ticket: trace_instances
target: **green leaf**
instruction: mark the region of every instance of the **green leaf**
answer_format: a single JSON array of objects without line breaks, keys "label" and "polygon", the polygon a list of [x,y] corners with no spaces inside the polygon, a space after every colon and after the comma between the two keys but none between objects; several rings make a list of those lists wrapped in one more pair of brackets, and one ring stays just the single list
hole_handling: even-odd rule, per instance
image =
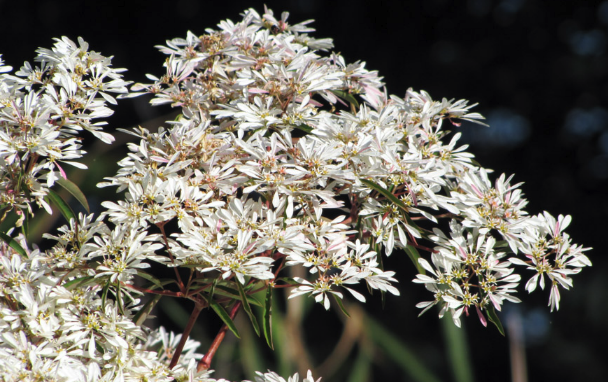
[{"label": "green leaf", "polygon": [[505,334],[504,329],[500,320],[493,306],[490,306],[490,309],[487,309],[487,311],[488,319],[496,326],[499,331],[501,335],[505,336]]},{"label": "green leaf", "polygon": [[30,220],[27,213],[25,215],[24,213],[24,218],[22,223],[21,228],[22,233],[27,240],[30,231],[29,228],[29,224]]},{"label": "green leaf", "polygon": [[105,306],[106,300],[110,285],[110,280],[107,280],[107,284],[103,287],[101,299],[102,299],[102,309],[106,310],[105,309]]},{"label": "green leaf", "polygon": [[355,106],[356,109],[359,109],[359,104],[354,95],[348,92],[340,90],[332,90],[331,92],[333,93],[342,99],[349,102],[350,103]]},{"label": "green leaf", "polygon": [[[137,271],[137,275],[149,281],[156,287],[160,289],[164,288],[163,287],[163,283],[161,283],[161,281],[153,276],[143,271]],[[165,285],[167,284],[169,283],[165,283]]]},{"label": "green leaf", "polygon": [[5,233],[4,232],[0,232],[0,239],[3,241],[8,245],[20,255],[25,258],[28,258],[27,253],[21,245],[13,238],[9,236]]},{"label": "green leaf", "polygon": [[307,133],[311,133],[313,130],[313,128],[307,125],[301,124],[299,125],[297,125],[296,128],[303,131]]},{"label": "green leaf", "polygon": [[272,285],[269,285],[266,294],[264,310],[263,315],[263,329],[264,333],[268,346],[272,349],[274,349],[272,337]]},{"label": "green leaf", "polygon": [[55,182],[67,191],[86,209],[87,213],[90,213],[90,209],[87,200],[85,196],[76,184],[67,179],[61,177]]},{"label": "green leaf", "polygon": [[237,338],[241,338],[233,321],[223,307],[213,299],[209,297],[209,305],[216,313],[224,323],[233,333]]},{"label": "green leaf", "polygon": [[260,336],[260,332],[256,317],[255,316],[252,311],[247,298],[247,295],[241,283],[237,280],[236,282],[237,284],[242,303],[243,307],[249,318],[256,333],[258,337]]},{"label": "green leaf", "polygon": [[49,201],[53,203],[60,211],[65,218],[69,221],[72,219],[76,220],[76,216],[74,212],[71,208],[56,192],[52,190],[48,190],[48,194],[45,198]]},{"label": "green leaf", "polygon": [[123,314],[124,314],[124,306],[122,297],[121,292],[120,283],[117,279],[116,284],[116,294],[115,292],[117,306],[120,313]]},{"label": "green leaf", "polygon": [[214,298],[213,297],[215,293],[217,284],[218,284],[218,279],[214,279],[216,280],[213,280],[209,294],[210,298]]},{"label": "green leaf", "polygon": [[425,269],[421,266],[418,260],[421,257],[419,253],[416,248],[411,245],[406,245],[405,250],[409,257],[416,267],[418,272],[421,274],[426,274],[426,273]]},{"label": "green leaf", "polygon": [[133,322],[138,326],[141,326],[147,318],[157,303],[161,299],[162,295],[156,294],[145,304],[133,318]]},{"label": "green leaf", "polygon": [[[221,285],[217,285],[216,289],[215,290],[215,294],[223,296],[232,298],[235,300],[239,300],[240,296],[237,291],[232,288],[230,288],[226,286]],[[251,304],[261,307],[263,307],[263,304],[254,297],[249,295],[247,297],[247,301]]]},{"label": "green leaf", "polygon": [[281,277],[276,279],[275,278],[275,282],[280,281],[290,285],[297,286],[301,284],[291,278],[287,277]]},{"label": "green leaf", "polygon": [[419,227],[413,222],[409,216],[408,211],[408,207],[398,198],[386,189],[374,182],[366,179],[360,179],[360,181],[373,190],[378,192],[384,196],[390,201],[399,207],[405,212],[403,216],[404,216],[409,226],[413,227],[420,231]]},{"label": "green leaf", "polygon": [[80,287],[84,285],[88,282],[94,279],[94,276],[84,276],[86,277],[81,277],[70,281],[63,284],[63,287],[69,290],[72,290],[78,287]]},{"label": "green leaf", "polygon": [[336,301],[341,310],[346,316],[350,318],[350,315],[345,308],[341,299],[337,296],[332,294],[332,295]]}]

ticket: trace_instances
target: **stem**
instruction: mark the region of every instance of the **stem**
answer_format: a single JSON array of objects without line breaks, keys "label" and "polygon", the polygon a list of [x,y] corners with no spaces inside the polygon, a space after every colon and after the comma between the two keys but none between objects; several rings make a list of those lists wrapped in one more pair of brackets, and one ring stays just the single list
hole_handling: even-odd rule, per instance
[{"label": "stem", "polygon": [[[450,213],[446,213],[437,215],[433,216],[436,218],[456,218],[457,216],[457,215]],[[415,217],[409,217],[413,220],[427,220],[426,217],[422,216],[419,216]]]},{"label": "stem", "polygon": [[425,246],[420,245],[414,242],[415,243],[408,243],[408,245],[410,245],[416,248],[426,251],[430,253],[436,253],[437,251]]},{"label": "stem", "polygon": [[179,343],[175,350],[170,362],[169,369],[173,369],[177,363],[181,355],[183,349],[191,331],[204,305],[195,302],[195,307],[191,314],[187,324],[185,328]]},{"label": "stem", "polygon": [[136,286],[134,285],[121,282],[121,285],[141,292],[153,294],[169,296],[174,297],[184,297],[183,293],[164,290],[153,290]]},{"label": "stem", "polygon": [[[224,324],[219,331],[207,352],[199,362],[197,366],[197,371],[199,372],[210,369],[209,368],[213,358],[225,336],[228,329],[227,325]],[[234,319],[241,305],[241,301],[237,301],[233,307],[230,314],[230,318]]]},{"label": "stem", "polygon": [[275,281],[277,277],[279,272],[281,271],[285,263],[286,257],[283,257],[281,262],[279,266],[275,272],[274,275],[274,276]]},{"label": "stem", "polygon": [[[155,224],[157,225],[157,226],[161,231],[165,245],[167,249],[167,252],[170,258],[171,262],[175,265],[175,261],[170,249],[166,233],[164,227],[167,222],[163,222]],[[173,267],[178,283],[181,292],[185,294],[185,287],[183,282],[179,274],[177,267]]]},{"label": "stem", "polygon": [[201,287],[195,290],[189,292],[189,295],[196,295],[201,292],[205,290],[211,286],[213,285],[212,281],[211,283],[208,283]]}]

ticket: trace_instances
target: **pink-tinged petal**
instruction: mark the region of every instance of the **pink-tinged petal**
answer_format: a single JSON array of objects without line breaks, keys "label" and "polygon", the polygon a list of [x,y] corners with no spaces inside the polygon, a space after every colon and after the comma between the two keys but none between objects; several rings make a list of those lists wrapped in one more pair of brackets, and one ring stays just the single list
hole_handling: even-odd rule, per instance
[{"label": "pink-tinged petal", "polygon": [[501,311],[501,306],[500,301],[495,297],[496,296],[491,294],[490,293],[489,298],[493,305],[496,310]]},{"label": "pink-tinged petal", "polygon": [[248,93],[261,94],[265,94],[269,93],[268,91],[263,89],[257,88],[251,88],[247,90],[250,92]]},{"label": "pink-tinged petal", "polygon": [[462,247],[458,246],[457,248],[460,254],[463,259],[466,259],[467,256],[466,253]]},{"label": "pink-tinged petal", "polygon": [[471,184],[471,187],[477,195],[478,197],[483,198],[483,193],[481,193],[481,192],[475,185]]},{"label": "pink-tinged petal", "polygon": [[487,321],[482,311],[476,305],[476,310],[479,318],[481,322],[484,327],[487,327]]},{"label": "pink-tinged petal", "polygon": [[60,163],[55,163],[55,164],[59,169],[59,171],[62,177],[67,180],[67,177],[64,171],[60,165],[58,164]]},{"label": "pink-tinged petal", "polygon": [[551,311],[555,310],[559,310],[560,294],[559,289],[557,285],[553,285],[551,289],[551,292],[548,306],[552,307],[551,308]]},{"label": "pink-tinged petal", "polygon": [[162,157],[156,156],[151,156],[150,159],[157,162],[162,163],[167,163],[170,161],[167,159]]}]

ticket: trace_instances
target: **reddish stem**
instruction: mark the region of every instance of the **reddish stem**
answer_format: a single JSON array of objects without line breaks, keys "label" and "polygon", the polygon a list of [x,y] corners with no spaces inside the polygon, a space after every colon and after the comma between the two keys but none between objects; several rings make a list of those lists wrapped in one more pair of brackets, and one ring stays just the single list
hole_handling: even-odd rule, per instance
[{"label": "reddish stem", "polygon": [[[164,227],[167,222],[167,221],[163,222],[156,223],[157,226],[161,231],[163,238],[167,251],[168,254],[172,264],[175,265],[175,261],[170,249],[166,233]],[[178,283],[181,292],[185,294],[185,287],[183,282],[178,271],[177,267],[173,267]]]},{"label": "reddish stem", "polygon": [[409,243],[409,245],[411,245],[416,248],[426,251],[430,253],[437,253],[437,251],[425,246],[420,245],[416,243]]},{"label": "reddish stem", "polygon": [[195,302],[194,310],[193,310],[186,326],[183,333],[179,343],[174,352],[171,358],[171,363],[170,361],[169,369],[173,369],[177,363],[180,357],[186,342],[193,327],[204,305]]},{"label": "reddish stem", "polygon": [[121,282],[121,285],[128,288],[136,290],[141,292],[153,294],[164,295],[174,297],[184,297],[184,294],[181,292],[176,292],[164,290],[153,290],[136,286],[134,285]]},{"label": "reddish stem", "polygon": [[[200,372],[209,369],[213,358],[225,336],[228,329],[227,325],[225,323],[219,331],[207,352],[199,362],[197,367],[197,371]],[[241,305],[241,301],[237,301],[233,307],[230,314],[230,318],[234,319]]]}]

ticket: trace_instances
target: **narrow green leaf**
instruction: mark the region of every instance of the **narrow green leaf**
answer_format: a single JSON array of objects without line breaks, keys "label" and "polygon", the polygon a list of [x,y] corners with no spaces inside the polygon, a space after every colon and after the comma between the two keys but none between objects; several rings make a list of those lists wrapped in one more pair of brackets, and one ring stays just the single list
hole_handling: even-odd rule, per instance
[{"label": "narrow green leaf", "polygon": [[214,295],[216,290],[216,287],[218,283],[218,279],[216,279],[212,282],[211,289],[209,292],[210,299],[211,297],[212,299]]},{"label": "narrow green leaf", "polygon": [[332,294],[332,295],[336,301],[341,310],[346,316],[350,318],[350,314],[348,312],[345,308],[341,299],[337,296]]},{"label": "narrow green leaf", "polygon": [[493,306],[491,306],[489,310],[488,308],[487,311],[488,319],[496,326],[499,331],[501,335],[505,336],[505,332],[501,322]]},{"label": "narrow green leaf", "polygon": [[102,297],[102,309],[106,310],[105,309],[105,306],[106,300],[110,285],[111,284],[109,280],[108,280],[106,285],[103,287],[102,294],[101,299]]},{"label": "narrow green leaf", "polygon": [[272,349],[274,349],[272,337],[272,285],[269,285],[266,294],[264,310],[263,315],[263,329],[264,333],[268,346]]},{"label": "narrow green leaf", "polygon": [[366,179],[360,179],[362,183],[386,197],[387,199],[399,207],[404,211],[404,215],[403,215],[407,222],[409,226],[416,228],[420,231],[419,227],[413,222],[409,216],[408,212],[408,207],[398,198],[386,189],[374,182]]},{"label": "narrow green leaf", "polygon": [[[220,285],[216,285],[218,286],[215,289],[215,294],[223,296],[232,298],[235,300],[239,300],[240,296],[237,291],[232,288]],[[259,300],[254,297],[248,294],[247,299],[249,303],[260,307],[263,307],[263,305]]]},{"label": "narrow green leaf", "polygon": [[4,232],[0,232],[0,239],[3,241],[8,245],[20,255],[25,258],[28,258],[27,253],[21,245],[13,238],[9,236],[5,233]]},{"label": "narrow green leaf", "polygon": [[307,133],[311,133],[313,130],[313,128],[307,125],[301,124],[299,125],[297,125],[296,128],[303,131]]},{"label": "narrow green leaf", "polygon": [[29,229],[29,224],[30,220],[28,215],[27,212],[24,216],[23,223],[22,221],[21,229],[22,233],[26,239],[28,238],[30,230]]},{"label": "narrow green leaf", "polygon": [[494,246],[495,249],[510,249],[509,243],[505,240],[497,240]]},{"label": "narrow green leaf", "polygon": [[87,276],[79,278],[70,281],[63,284],[63,287],[69,290],[72,290],[76,288],[76,287],[80,287],[84,285],[88,282],[94,279],[94,276]]},{"label": "narrow green leaf", "polygon": [[143,271],[137,271],[137,275],[149,281],[156,287],[160,289],[164,288],[163,287],[163,285],[160,280],[149,274]]},{"label": "narrow green leaf", "polygon": [[411,245],[406,245],[405,250],[409,257],[416,267],[418,272],[421,274],[426,274],[424,269],[420,264],[418,260],[421,257],[419,253],[416,248]]},{"label": "narrow green leaf", "polygon": [[210,298],[209,303],[211,307],[216,313],[220,318],[233,333],[237,338],[241,338],[233,321],[229,315],[219,303],[217,303],[214,299]]},{"label": "narrow green leaf", "polygon": [[340,90],[332,90],[332,94],[333,93],[342,99],[349,102],[350,103],[355,106],[356,109],[359,109],[359,103],[354,96],[354,95],[348,92]]},{"label": "narrow green leaf", "polygon": [[87,213],[90,213],[90,209],[86,197],[79,188],[76,184],[67,179],[61,177],[55,182],[67,191],[86,209]]},{"label": "narrow green leaf", "polygon": [[120,314],[124,314],[124,305],[121,292],[120,283],[117,279],[116,284],[116,294],[115,292],[117,306],[120,313]]},{"label": "narrow green leaf", "polygon": [[48,190],[48,195],[47,193],[46,199],[54,204],[55,204],[65,218],[69,221],[72,219],[76,219],[76,216],[74,212],[71,208],[56,192],[52,190]]},{"label": "narrow green leaf", "polygon": [[219,285],[214,288],[212,286],[212,289],[210,295],[214,295],[213,296],[217,295],[231,298],[235,300],[239,300],[240,298],[238,291],[235,290],[231,288]]},{"label": "narrow green leaf", "polygon": [[395,196],[388,190],[374,182],[370,180],[366,179],[360,179],[362,183],[374,190],[380,193],[392,202],[401,208],[407,211],[407,206],[400,199]]},{"label": "narrow green leaf", "polygon": [[256,333],[258,337],[260,336],[260,332],[256,317],[255,316],[252,311],[247,298],[247,294],[246,294],[244,289],[240,282],[239,283],[237,279],[237,284],[242,303],[243,307],[249,318]]},{"label": "narrow green leaf", "polygon": [[141,326],[147,318],[152,311],[155,306],[161,298],[163,296],[156,294],[145,304],[133,318],[133,322],[138,326]]}]

